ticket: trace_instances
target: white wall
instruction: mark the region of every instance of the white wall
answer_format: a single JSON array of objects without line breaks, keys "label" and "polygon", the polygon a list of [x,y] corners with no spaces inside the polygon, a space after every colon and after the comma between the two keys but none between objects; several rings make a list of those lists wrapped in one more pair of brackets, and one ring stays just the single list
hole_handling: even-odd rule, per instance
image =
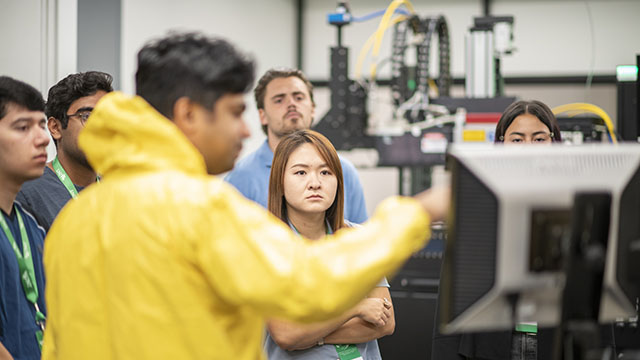
[{"label": "white wall", "polygon": [[[48,89],[61,78],[76,71],[77,45],[77,0],[0,0],[0,67],[0,75],[6,75],[25,82],[39,89],[46,101]],[[47,148],[49,160],[55,156],[55,147],[52,140]]]},{"label": "white wall", "polygon": [[50,86],[66,75],[76,71],[77,39],[77,0],[0,0],[0,58],[0,74],[9,76],[28,83],[41,91],[45,97]]},{"label": "white wall", "polygon": [[[248,0],[224,1],[185,0],[181,1],[167,0],[122,0],[122,64],[122,90],[131,94],[135,93],[134,82],[137,52],[148,40],[162,36],[172,29],[201,31],[210,35],[223,37],[234,43],[239,49],[252,55],[257,61],[257,77],[272,66],[293,66],[295,62],[295,16],[293,0],[252,1]],[[246,120],[250,127],[253,136],[245,142],[243,155],[248,153],[259,147],[264,138],[259,122],[258,114],[252,97],[249,93],[246,97],[247,105]]]},{"label": "white wall", "polygon": [[635,63],[635,54],[640,52],[640,40],[636,37],[640,32],[640,0],[569,0],[555,1],[551,0],[521,1],[496,0],[492,10],[497,14],[513,14],[515,18],[515,41],[518,51],[504,61],[504,70],[507,75],[524,75],[587,74],[591,69],[596,74],[614,74],[616,65]]},{"label": "white wall", "polygon": [[43,55],[41,52],[46,40],[43,36],[41,16],[42,7],[40,0],[26,0],[22,1],[0,0],[0,50],[0,74],[10,76],[28,83],[41,90],[47,86],[42,83],[41,75]]}]

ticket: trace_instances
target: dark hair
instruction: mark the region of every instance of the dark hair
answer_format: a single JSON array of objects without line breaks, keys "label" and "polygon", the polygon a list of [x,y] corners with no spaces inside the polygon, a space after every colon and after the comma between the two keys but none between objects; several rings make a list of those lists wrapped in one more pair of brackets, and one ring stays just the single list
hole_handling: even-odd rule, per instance
[{"label": "dark hair", "polygon": [[[272,68],[265,73],[258,81],[256,88],[254,90],[254,95],[256,103],[258,109],[264,109],[264,100],[267,86],[273,79],[280,78],[297,77],[302,80],[307,87],[312,104],[316,105],[313,96],[313,86],[311,83],[301,70],[289,68]],[[267,125],[262,125],[263,132],[267,135]]]},{"label": "dark hair", "polygon": [[508,128],[517,117],[524,114],[530,114],[538,118],[541,122],[545,124],[552,134],[552,142],[561,142],[561,134],[556,117],[547,105],[539,101],[535,100],[529,101],[522,100],[511,104],[503,113],[496,127],[494,143],[500,143],[504,142],[504,136]]},{"label": "dark hair", "polygon": [[335,198],[332,204],[325,212],[325,218],[331,226],[334,232],[345,226],[344,221],[344,183],[341,162],[335,149],[329,140],[321,134],[312,130],[301,130],[288,135],[281,140],[275,150],[272,165],[269,185],[268,206],[268,210],[287,224],[288,220],[286,202],[284,198],[284,176],[287,163],[291,154],[302,145],[308,143],[313,145],[336,177],[337,181],[337,186]]},{"label": "dark hair", "polygon": [[142,97],[159,112],[169,119],[173,118],[173,107],[179,98],[186,97],[211,110],[215,102],[224,95],[231,93],[235,94],[247,92],[253,84],[254,76],[254,62],[239,52],[228,41],[208,37],[198,33],[172,33],[165,37],[148,43],[138,52],[138,68],[136,74],[136,93]]},{"label": "dark hair", "polygon": [[44,100],[41,94],[37,89],[30,85],[21,81],[12,78],[7,76],[0,76],[0,119],[6,116],[10,103],[27,109],[31,111],[44,111],[45,105]]},{"label": "dark hair", "polygon": [[57,83],[49,89],[45,112],[47,117],[52,117],[60,121],[62,128],[66,129],[68,125],[68,121],[67,112],[72,103],[80,98],[93,95],[98,91],[102,91],[109,92],[113,91],[112,83],[113,79],[112,76],[106,73],[97,71],[87,71],[89,72],[78,73],[69,75]]}]

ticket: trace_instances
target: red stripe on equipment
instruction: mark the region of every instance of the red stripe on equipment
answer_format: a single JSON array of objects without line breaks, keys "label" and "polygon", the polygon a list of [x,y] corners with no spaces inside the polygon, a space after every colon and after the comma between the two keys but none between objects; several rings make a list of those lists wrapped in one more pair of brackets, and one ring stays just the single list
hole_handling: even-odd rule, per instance
[{"label": "red stripe on equipment", "polygon": [[489,113],[467,113],[466,118],[466,122],[469,123],[497,123],[499,120],[502,114],[500,113],[496,113],[493,112]]}]

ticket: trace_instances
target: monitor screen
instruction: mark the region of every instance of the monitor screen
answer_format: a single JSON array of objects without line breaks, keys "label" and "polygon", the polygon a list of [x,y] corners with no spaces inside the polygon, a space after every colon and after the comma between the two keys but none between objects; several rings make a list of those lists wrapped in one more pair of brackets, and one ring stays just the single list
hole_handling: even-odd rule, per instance
[{"label": "monitor screen", "polygon": [[[574,201],[577,195],[596,192],[610,195],[610,211],[607,210],[608,232],[599,315],[601,323],[635,315],[635,299],[640,295],[640,144],[564,146],[453,145],[448,153],[448,166],[452,175],[452,201],[441,281],[441,303],[439,308],[443,333],[511,329],[514,323],[535,322],[543,326],[558,325],[561,313],[562,293],[565,286],[564,253],[571,237],[571,220],[576,211]],[[513,295],[518,295],[514,313]]]}]

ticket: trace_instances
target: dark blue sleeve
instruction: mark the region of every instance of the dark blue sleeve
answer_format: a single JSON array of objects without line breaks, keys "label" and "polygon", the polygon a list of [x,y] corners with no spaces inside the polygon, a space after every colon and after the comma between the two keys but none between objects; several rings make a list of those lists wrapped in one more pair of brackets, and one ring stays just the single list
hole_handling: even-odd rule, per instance
[{"label": "dark blue sleeve", "polygon": [[60,191],[60,189],[53,188],[45,182],[39,182],[40,187],[37,187],[32,184],[24,185],[16,197],[16,202],[20,204],[25,211],[34,217],[38,225],[42,227],[46,233],[57,215],[57,214],[70,198],[69,193]]},{"label": "dark blue sleeve", "polygon": [[34,213],[33,208],[33,206],[27,194],[22,190],[21,189],[16,196],[15,201],[19,203],[22,207],[23,209],[32,214]]}]

